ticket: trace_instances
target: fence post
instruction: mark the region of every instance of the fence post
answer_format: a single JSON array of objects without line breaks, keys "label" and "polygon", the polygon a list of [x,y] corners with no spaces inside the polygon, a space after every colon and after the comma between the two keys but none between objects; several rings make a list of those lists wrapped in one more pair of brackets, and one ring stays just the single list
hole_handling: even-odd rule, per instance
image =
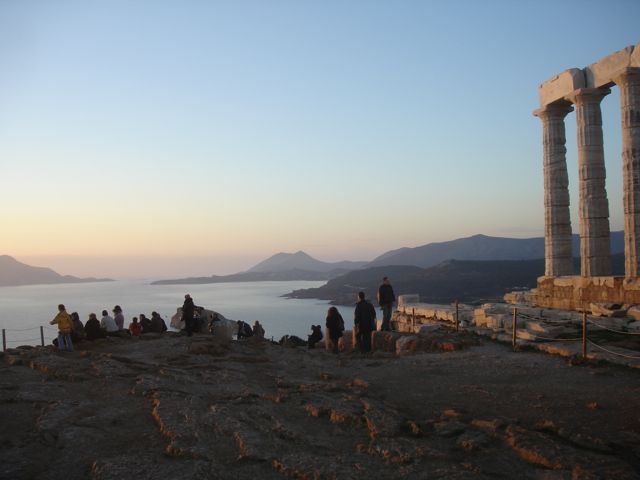
[{"label": "fence post", "polygon": [[515,352],[517,345],[516,341],[517,337],[517,313],[518,311],[516,307],[514,307],[513,311],[513,315],[512,336],[512,346]]},{"label": "fence post", "polygon": [[44,333],[43,326],[38,327],[40,328],[41,346],[45,347],[44,346]]},{"label": "fence post", "polygon": [[7,351],[6,350],[6,333],[5,329],[2,329],[2,336],[3,352]]},{"label": "fence post", "polygon": [[582,346],[582,354],[583,360],[586,360],[587,354],[587,313],[585,310],[583,313],[583,319]]},{"label": "fence post", "polygon": [[455,302],[455,329],[457,333],[459,330],[459,303],[457,299]]}]

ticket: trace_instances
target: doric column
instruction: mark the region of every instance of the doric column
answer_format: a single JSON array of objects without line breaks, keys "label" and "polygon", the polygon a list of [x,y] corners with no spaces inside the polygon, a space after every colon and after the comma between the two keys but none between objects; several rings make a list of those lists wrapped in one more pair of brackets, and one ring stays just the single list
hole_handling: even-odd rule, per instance
[{"label": "doric column", "polygon": [[624,215],[625,223],[624,230],[625,252],[625,277],[631,278],[640,276],[639,258],[640,252],[640,68],[629,68],[614,79],[620,90],[622,125],[623,193]]},{"label": "doric column", "polygon": [[544,180],[545,234],[545,276],[561,276],[573,274],[572,259],[572,233],[569,208],[570,202],[568,187],[568,178],[566,160],[566,142],[564,118],[573,110],[569,102],[562,101],[551,104],[534,111],[534,115],[540,118],[543,124]]},{"label": "doric column", "polygon": [[611,90],[602,88],[598,89],[586,88],[577,90],[568,97],[575,104],[577,127],[579,179],[579,204],[581,251],[581,276],[586,277],[611,275],[609,214],[608,202],[605,184],[606,174],[604,159],[602,120],[600,105],[601,101]]}]

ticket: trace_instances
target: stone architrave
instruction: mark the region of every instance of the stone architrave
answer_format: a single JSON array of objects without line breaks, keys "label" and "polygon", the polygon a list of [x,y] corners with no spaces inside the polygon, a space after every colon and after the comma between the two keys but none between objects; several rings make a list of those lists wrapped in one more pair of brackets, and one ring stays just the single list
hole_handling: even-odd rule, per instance
[{"label": "stone architrave", "polygon": [[534,111],[534,115],[540,118],[543,124],[544,176],[545,237],[545,276],[553,277],[573,274],[572,259],[572,233],[569,208],[570,202],[568,187],[568,177],[566,159],[566,140],[564,119],[569,112],[573,111],[571,104],[565,101],[553,103]]},{"label": "stone architrave", "polygon": [[600,104],[603,98],[611,92],[608,88],[586,88],[577,90],[567,98],[575,104],[577,127],[579,179],[579,204],[581,252],[581,277],[607,276],[611,274],[609,210],[605,183],[606,173],[604,158],[602,120]]},{"label": "stone architrave", "polygon": [[622,126],[623,197],[625,225],[624,229],[625,257],[625,277],[631,278],[640,276],[640,137],[640,68],[628,68],[614,79],[620,90]]}]

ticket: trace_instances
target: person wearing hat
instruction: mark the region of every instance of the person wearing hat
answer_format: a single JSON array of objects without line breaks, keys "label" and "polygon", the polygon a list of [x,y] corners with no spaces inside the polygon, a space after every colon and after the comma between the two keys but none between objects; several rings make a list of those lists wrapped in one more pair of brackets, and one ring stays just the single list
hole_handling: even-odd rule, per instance
[{"label": "person wearing hat", "polygon": [[113,310],[114,316],[114,321],[117,326],[119,331],[125,330],[124,329],[124,323],[125,321],[122,309],[119,305],[116,305]]}]

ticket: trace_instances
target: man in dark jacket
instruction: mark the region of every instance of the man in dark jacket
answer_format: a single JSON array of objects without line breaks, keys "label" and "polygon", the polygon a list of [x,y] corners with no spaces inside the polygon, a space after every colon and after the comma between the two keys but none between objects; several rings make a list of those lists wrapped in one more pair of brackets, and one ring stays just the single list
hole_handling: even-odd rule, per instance
[{"label": "man in dark jacket", "polygon": [[185,323],[185,330],[188,336],[191,336],[193,331],[193,321],[195,306],[193,300],[189,294],[186,294],[182,309],[182,318]]},{"label": "man in dark jacket", "polygon": [[396,298],[392,287],[390,284],[388,277],[384,277],[383,281],[378,290],[377,299],[383,313],[383,321],[381,327],[381,331],[390,331],[391,327],[390,323],[392,312],[393,304]]},{"label": "man in dark jacket", "polygon": [[361,352],[365,353],[371,351],[371,332],[375,330],[376,313],[375,309],[371,303],[365,299],[365,293],[361,291],[358,294],[359,301],[356,305],[354,313],[354,324],[357,343]]}]

